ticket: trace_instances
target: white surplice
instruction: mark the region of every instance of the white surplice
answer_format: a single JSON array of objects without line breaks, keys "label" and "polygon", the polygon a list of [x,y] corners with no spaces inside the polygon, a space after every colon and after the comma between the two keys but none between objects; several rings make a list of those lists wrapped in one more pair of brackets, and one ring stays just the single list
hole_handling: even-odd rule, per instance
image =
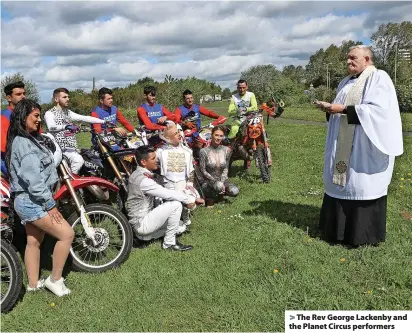
[{"label": "white surplice", "polygon": [[[379,198],[387,194],[388,187],[392,176],[395,158],[403,153],[403,147],[402,128],[399,107],[394,86],[386,71],[376,70],[368,79],[366,83],[361,104],[355,106],[356,112],[360,121],[361,125],[356,125],[349,165],[346,186],[333,185],[332,178],[335,162],[336,146],[341,118],[340,114],[332,114],[329,119],[325,150],[324,173],[325,193],[333,198],[352,200],[371,200]],[[334,104],[344,104],[346,95],[357,79],[345,78],[338,87]]]}]

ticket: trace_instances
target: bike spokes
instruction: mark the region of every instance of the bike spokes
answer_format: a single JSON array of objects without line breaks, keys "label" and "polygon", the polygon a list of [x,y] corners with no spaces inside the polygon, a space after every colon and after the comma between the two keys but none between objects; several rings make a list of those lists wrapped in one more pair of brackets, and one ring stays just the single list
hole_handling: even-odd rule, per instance
[{"label": "bike spokes", "polygon": [[105,266],[116,260],[124,245],[125,231],[122,225],[118,223],[116,218],[104,212],[95,212],[87,213],[88,218],[93,226],[94,236],[93,240],[87,235],[83,227],[82,223],[77,223],[73,225],[75,236],[72,246],[72,254],[86,266],[92,267],[101,266]]}]

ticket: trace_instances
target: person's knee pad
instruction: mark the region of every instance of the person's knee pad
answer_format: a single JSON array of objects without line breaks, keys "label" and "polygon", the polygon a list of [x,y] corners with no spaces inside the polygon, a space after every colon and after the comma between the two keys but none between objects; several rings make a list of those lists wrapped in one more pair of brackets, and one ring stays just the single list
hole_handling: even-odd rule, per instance
[{"label": "person's knee pad", "polygon": [[220,192],[222,192],[225,188],[225,186],[223,182],[219,181],[218,180],[215,184],[215,189]]},{"label": "person's knee pad", "polygon": [[238,195],[239,194],[239,190],[236,186],[236,188],[232,188],[229,190],[230,196],[233,196],[234,197]]}]

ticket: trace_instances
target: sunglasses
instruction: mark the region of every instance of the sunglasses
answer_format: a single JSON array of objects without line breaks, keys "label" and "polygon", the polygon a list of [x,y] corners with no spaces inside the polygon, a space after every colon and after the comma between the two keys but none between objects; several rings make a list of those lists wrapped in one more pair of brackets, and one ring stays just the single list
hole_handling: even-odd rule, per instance
[{"label": "sunglasses", "polygon": [[155,97],[156,95],[156,93],[150,93],[149,96]]}]

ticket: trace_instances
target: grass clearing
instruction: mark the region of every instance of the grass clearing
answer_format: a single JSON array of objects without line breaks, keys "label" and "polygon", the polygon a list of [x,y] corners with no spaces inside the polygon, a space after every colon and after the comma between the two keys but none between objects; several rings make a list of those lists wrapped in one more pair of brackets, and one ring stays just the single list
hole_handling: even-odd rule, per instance
[{"label": "grass clearing", "polygon": [[[262,184],[255,163],[248,172],[243,173],[240,162],[236,162],[230,176],[240,189],[239,196],[227,204],[220,204],[211,209],[201,207],[195,211],[190,234],[182,235],[182,243],[194,245],[194,250],[186,253],[168,253],[161,251],[160,242],[155,242],[145,249],[133,249],[130,258],[118,269],[100,274],[70,272],[66,281],[73,295],[59,299],[49,292],[26,293],[23,299],[10,314],[1,314],[1,331],[284,331],[284,309],[324,310],[406,310],[412,303],[412,272],[411,268],[412,224],[409,216],[412,212],[412,138],[405,138],[405,153],[397,159],[388,198],[387,241],[379,247],[363,247],[352,251],[339,246],[331,246],[319,239],[317,226],[323,191],[322,175],[324,146],[326,134],[326,127],[283,123],[272,121],[267,128],[273,157],[272,180],[269,184]],[[90,139],[85,133],[79,137],[81,146],[90,146]],[[47,276],[49,271],[43,270],[42,275]]]},{"label": "grass clearing", "polygon": [[[290,107],[286,106],[282,115],[281,118],[288,119],[293,119],[309,121],[318,122],[326,122],[326,118],[324,113],[310,104],[305,104],[298,107]],[[229,102],[213,102],[204,104],[204,106],[213,110],[220,114],[224,115],[228,113],[227,112]],[[403,131],[407,131],[412,132],[412,113],[401,113],[402,125]]]}]

